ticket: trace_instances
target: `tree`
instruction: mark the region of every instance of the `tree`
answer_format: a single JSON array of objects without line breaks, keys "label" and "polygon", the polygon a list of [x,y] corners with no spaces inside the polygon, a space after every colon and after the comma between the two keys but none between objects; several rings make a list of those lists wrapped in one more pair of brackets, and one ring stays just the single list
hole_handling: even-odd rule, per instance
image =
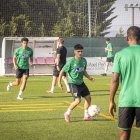
[{"label": "tree", "polygon": [[120,27],[119,31],[116,35],[116,37],[125,37],[125,33],[122,27]]},{"label": "tree", "polygon": [[[64,37],[71,36],[78,36],[82,37],[84,36],[88,36],[88,1],[86,0],[50,0],[0,0],[0,34],[3,36],[25,36],[23,35],[30,36],[66,36]],[[91,0],[91,7],[92,19],[91,17],[92,28],[91,32],[93,37],[102,36],[103,36],[109,32],[102,32],[105,30],[110,28],[111,27],[111,23],[114,18],[116,18],[116,16],[112,18],[108,17],[113,13],[114,7],[112,7],[113,3],[117,0]]]}]

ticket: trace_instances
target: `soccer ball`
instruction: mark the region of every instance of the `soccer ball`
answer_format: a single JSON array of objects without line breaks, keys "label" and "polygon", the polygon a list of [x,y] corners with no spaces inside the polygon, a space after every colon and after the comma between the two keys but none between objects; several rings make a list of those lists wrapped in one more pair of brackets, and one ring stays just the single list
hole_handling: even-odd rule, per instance
[{"label": "soccer ball", "polygon": [[88,108],[88,112],[90,116],[94,116],[99,115],[100,111],[100,108],[96,105],[92,105]]}]

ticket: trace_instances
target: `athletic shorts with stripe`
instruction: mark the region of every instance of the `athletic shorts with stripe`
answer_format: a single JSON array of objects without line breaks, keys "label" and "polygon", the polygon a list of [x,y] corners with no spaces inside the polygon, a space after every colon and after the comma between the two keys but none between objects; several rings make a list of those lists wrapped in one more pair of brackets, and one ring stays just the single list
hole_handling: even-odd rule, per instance
[{"label": "athletic shorts with stripe", "polygon": [[84,82],[83,83],[79,85],[75,84],[69,83],[71,93],[74,98],[74,99],[88,96],[89,95],[90,95],[89,89],[87,87]]}]

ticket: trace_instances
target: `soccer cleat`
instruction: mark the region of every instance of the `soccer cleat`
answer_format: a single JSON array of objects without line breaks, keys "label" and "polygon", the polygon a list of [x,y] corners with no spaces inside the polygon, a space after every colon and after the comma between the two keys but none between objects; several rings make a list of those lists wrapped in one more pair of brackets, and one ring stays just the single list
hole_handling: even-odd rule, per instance
[{"label": "soccer cleat", "polygon": [[52,91],[46,91],[49,93],[55,93]]},{"label": "soccer cleat", "polygon": [[70,91],[66,91],[66,93],[72,93]]},{"label": "soccer cleat", "polygon": [[94,119],[92,117],[88,116],[89,117],[84,117],[84,119],[82,120],[87,121],[92,121]]},{"label": "soccer cleat", "polygon": [[10,83],[8,83],[6,90],[7,88],[7,92],[11,91],[10,90],[10,86],[11,88]]},{"label": "soccer cleat", "polygon": [[107,75],[106,73],[104,73],[100,75],[104,76],[108,76]]},{"label": "soccer cleat", "polygon": [[69,115],[66,113],[64,113],[64,115],[65,121],[69,123],[70,121],[70,115]]},{"label": "soccer cleat", "polygon": [[17,100],[23,100],[23,98],[19,96],[18,95]]}]

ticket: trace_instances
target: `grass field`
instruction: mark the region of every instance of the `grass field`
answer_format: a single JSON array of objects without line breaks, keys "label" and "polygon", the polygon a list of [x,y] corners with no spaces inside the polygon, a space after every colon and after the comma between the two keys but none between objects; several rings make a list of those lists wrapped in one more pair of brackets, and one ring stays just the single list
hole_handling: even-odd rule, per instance
[{"label": "grass field", "polygon": [[[0,140],[118,140],[117,116],[116,114],[115,119],[111,119],[108,114],[109,89],[111,76],[103,77],[99,76],[95,76],[96,79],[94,83],[89,81],[85,78],[85,82],[89,88],[91,92],[92,104],[97,104],[101,109],[100,116],[96,118],[96,120],[88,122],[83,121],[83,102],[72,112],[71,117],[71,123],[66,123],[64,120],[63,115],[67,108],[69,104],[73,99],[69,93],[65,93],[65,88],[62,92],[57,86],[54,94],[48,94],[46,91],[50,89],[51,83],[51,77],[47,76],[38,77],[34,76],[29,78],[26,90],[24,93],[24,101],[17,101],[16,98],[19,88],[20,87],[13,87],[11,92],[6,92],[6,86],[8,82],[14,80],[14,77],[0,77]],[[140,130],[134,126],[132,130],[131,140],[140,140]],[[117,96],[116,101],[118,98],[118,94]]]}]

